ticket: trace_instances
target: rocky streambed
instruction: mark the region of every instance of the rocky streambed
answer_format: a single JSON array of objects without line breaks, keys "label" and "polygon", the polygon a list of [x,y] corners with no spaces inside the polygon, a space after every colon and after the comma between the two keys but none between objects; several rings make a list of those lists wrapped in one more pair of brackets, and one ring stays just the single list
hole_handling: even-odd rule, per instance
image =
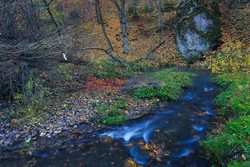
[{"label": "rocky streambed", "polygon": [[141,79],[134,78],[128,80],[123,90],[87,90],[83,88],[81,92],[72,95],[59,103],[55,103],[54,108],[49,108],[50,112],[46,116],[38,115],[34,118],[30,120],[32,122],[24,122],[23,118],[17,119],[10,119],[8,112],[10,111],[4,111],[5,115],[1,117],[0,122],[0,160],[14,159],[22,155],[30,155],[35,150],[45,150],[54,152],[61,148],[70,147],[72,146],[72,141],[74,141],[74,145],[83,141],[92,139],[93,133],[103,128],[108,129],[111,127],[98,123],[99,115],[98,117],[97,110],[98,106],[112,106],[122,99],[126,99],[126,102],[129,107],[124,113],[128,119],[132,119],[148,113],[152,104],[151,100],[141,99],[134,100],[130,93],[130,89]]},{"label": "rocky streambed", "polygon": [[[10,159],[1,161],[1,165],[6,166],[21,166],[25,165],[54,166],[129,166],[210,166],[203,156],[199,147],[199,142],[205,135],[207,130],[210,126],[215,115],[214,110],[213,100],[217,93],[215,85],[209,81],[209,73],[205,71],[196,72],[199,76],[194,79],[192,87],[185,90],[183,96],[177,101],[163,103],[155,108],[148,114],[142,117],[128,121],[126,124],[109,128],[98,127],[92,132],[91,124],[84,125],[84,124],[72,128],[71,134],[62,132],[54,137],[50,140],[45,140],[38,138],[37,142],[44,146],[42,149],[31,149],[27,150],[27,154],[17,156]],[[48,147],[54,146],[55,149],[46,149],[46,145]]]}]

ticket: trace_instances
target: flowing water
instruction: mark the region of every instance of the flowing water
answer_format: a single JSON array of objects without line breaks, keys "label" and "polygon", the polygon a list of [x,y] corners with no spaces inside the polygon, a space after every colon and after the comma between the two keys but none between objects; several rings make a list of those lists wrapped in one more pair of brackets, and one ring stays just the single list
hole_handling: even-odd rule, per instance
[{"label": "flowing water", "polygon": [[[167,166],[174,167],[185,166],[196,167],[209,166],[208,162],[202,156],[198,142],[206,135],[206,131],[209,127],[215,114],[214,109],[213,100],[217,94],[216,87],[210,80],[208,71],[198,71],[198,76],[193,81],[193,86],[185,90],[182,97],[176,101],[166,103],[156,108],[149,114],[141,118],[127,122],[125,125],[119,126],[111,130],[98,133],[93,141],[85,143],[74,150],[69,151],[65,150],[55,153],[44,151],[39,151],[32,156],[11,161],[6,161],[2,162],[3,166],[41,166],[69,166],[100,167],[111,167],[109,166],[120,167],[125,166],[125,162],[130,158],[135,162],[143,166]],[[152,161],[152,150],[144,148],[147,143],[149,147],[153,144],[168,153],[158,161]]]}]

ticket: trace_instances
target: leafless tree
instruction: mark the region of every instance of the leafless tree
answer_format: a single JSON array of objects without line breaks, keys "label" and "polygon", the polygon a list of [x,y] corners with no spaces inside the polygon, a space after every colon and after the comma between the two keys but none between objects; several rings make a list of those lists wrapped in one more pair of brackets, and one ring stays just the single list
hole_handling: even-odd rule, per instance
[{"label": "leafless tree", "polygon": [[98,21],[101,25],[104,36],[106,41],[107,41],[109,48],[110,52],[114,51],[113,50],[113,47],[111,42],[110,39],[109,39],[105,29],[105,27],[102,16],[102,11],[101,9],[99,0],[95,0],[96,4],[96,10]]},{"label": "leafless tree", "polygon": [[112,0],[112,1],[115,5],[117,9],[120,21],[121,28],[123,39],[123,50],[124,54],[128,54],[129,52],[129,46],[128,29],[127,21],[126,10],[126,0]]}]

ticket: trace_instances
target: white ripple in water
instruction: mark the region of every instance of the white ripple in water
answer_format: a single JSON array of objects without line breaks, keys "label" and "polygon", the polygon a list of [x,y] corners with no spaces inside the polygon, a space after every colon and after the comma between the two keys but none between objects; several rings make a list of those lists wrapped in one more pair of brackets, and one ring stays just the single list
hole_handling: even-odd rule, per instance
[{"label": "white ripple in water", "polygon": [[195,131],[200,132],[204,130],[204,127],[195,125],[192,125],[192,127]]},{"label": "white ripple in water", "polygon": [[189,139],[179,142],[176,143],[180,145],[183,144],[189,144],[197,142],[200,138],[200,136],[198,136],[198,137],[190,139]]},{"label": "white ripple in water", "polygon": [[181,158],[187,156],[193,152],[193,150],[188,148],[185,148],[182,152],[175,154],[174,157],[179,158]]},{"label": "white ripple in water", "polygon": [[196,94],[188,93],[186,93],[186,95],[182,97],[183,99],[190,100],[194,99],[196,96]]},{"label": "white ripple in water", "polygon": [[215,90],[215,88],[213,87],[209,88],[205,87],[204,90],[204,92],[207,92]]},{"label": "white ripple in water", "polygon": [[210,116],[214,116],[216,114],[212,111],[211,107],[205,107],[205,113]]},{"label": "white ripple in water", "polygon": [[154,122],[156,122],[160,119],[158,118],[154,118],[156,119],[151,120],[141,123],[135,125],[130,127],[122,127],[110,132],[106,132],[100,135],[101,136],[107,136],[112,138],[113,139],[122,139],[126,142],[128,142],[133,138],[141,138],[147,143],[151,142],[150,141],[150,139],[155,129],[156,129],[160,126]]}]

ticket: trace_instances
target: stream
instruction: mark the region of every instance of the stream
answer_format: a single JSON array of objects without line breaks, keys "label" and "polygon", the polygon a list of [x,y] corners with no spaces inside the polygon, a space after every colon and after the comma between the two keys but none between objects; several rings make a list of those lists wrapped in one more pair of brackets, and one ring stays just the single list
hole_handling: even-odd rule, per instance
[{"label": "stream", "polygon": [[[182,97],[176,101],[163,103],[157,107],[150,113],[140,118],[128,121],[125,125],[115,127],[111,130],[102,131],[95,134],[94,140],[85,142],[80,146],[68,151],[67,149],[54,153],[46,151],[38,151],[30,156],[17,159],[0,162],[0,166],[8,167],[31,166],[73,166],[96,167],[111,167],[109,166],[120,167],[124,166],[129,158],[142,166],[150,166],[159,167],[163,166],[178,167],[184,166],[201,167],[210,166],[202,154],[199,145],[199,141],[205,137],[207,129],[209,128],[215,115],[214,110],[213,100],[217,94],[217,88],[215,84],[210,81],[210,73],[207,71],[194,71],[199,75],[193,79],[193,86],[185,89]],[[144,149],[146,144],[150,146],[153,144],[162,150],[167,154],[157,161],[151,158],[149,149]]]}]

